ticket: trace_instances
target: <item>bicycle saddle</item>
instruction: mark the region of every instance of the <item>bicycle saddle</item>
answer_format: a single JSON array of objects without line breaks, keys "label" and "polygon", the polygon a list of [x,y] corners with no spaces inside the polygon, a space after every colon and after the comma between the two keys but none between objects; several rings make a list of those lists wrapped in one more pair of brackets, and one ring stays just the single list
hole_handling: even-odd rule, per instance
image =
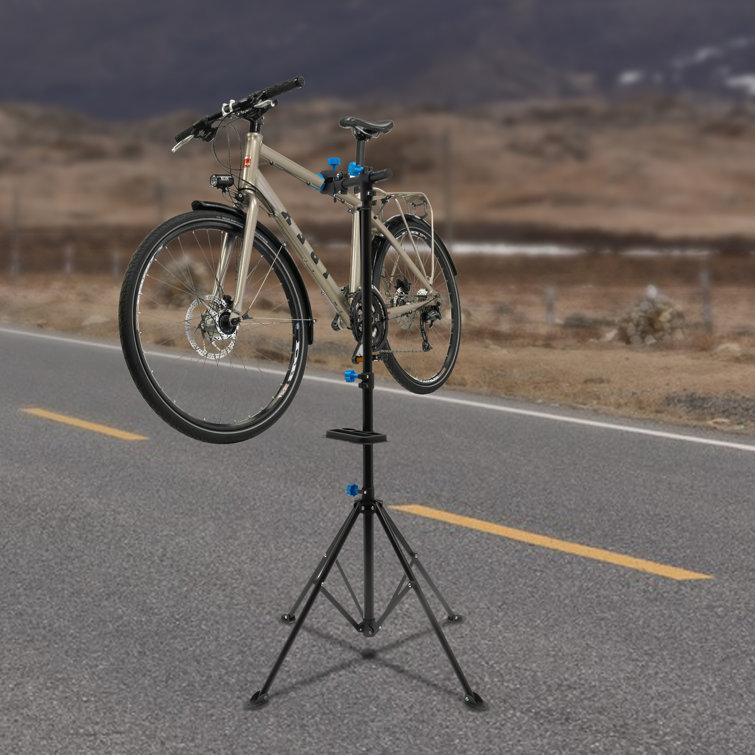
[{"label": "bicycle saddle", "polygon": [[355,137],[367,140],[380,134],[386,134],[392,130],[394,123],[392,120],[388,120],[375,122],[371,122],[352,116],[346,116],[340,120],[339,125],[344,128],[351,128]]}]

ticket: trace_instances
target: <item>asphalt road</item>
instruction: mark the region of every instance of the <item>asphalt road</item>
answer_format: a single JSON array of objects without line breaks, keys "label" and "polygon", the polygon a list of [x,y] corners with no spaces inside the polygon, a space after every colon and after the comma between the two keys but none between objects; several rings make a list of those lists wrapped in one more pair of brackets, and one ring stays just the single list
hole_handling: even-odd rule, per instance
[{"label": "asphalt road", "polygon": [[[360,392],[332,376],[306,379],[289,413],[258,439],[230,447],[208,446],[183,437],[155,417],[133,387],[117,346],[54,338],[0,328],[0,483],[0,752],[7,753],[528,753],[755,753],[755,514],[752,507],[755,440],[617,420],[442,391],[437,400],[384,389],[376,392],[376,425],[390,440],[376,448],[377,495],[387,504],[416,504],[480,521],[481,530],[392,509],[396,521],[463,623],[443,626],[467,678],[489,707],[478,714],[462,705],[462,689],[414,595],[408,595],[373,639],[360,635],[320,596],[278,675],[267,707],[251,712],[244,703],[265,679],[290,629],[280,623],[352,506],[344,486],[360,480],[360,449],[322,438],[329,427],[359,426]],[[397,563],[378,532],[376,593],[385,606],[401,576]],[[132,442],[26,412],[38,408],[146,436]],[[353,533],[341,561],[348,575],[360,585],[361,534]],[[647,569],[647,563],[689,570],[698,577],[678,580]],[[350,600],[335,575],[327,586]]]}]

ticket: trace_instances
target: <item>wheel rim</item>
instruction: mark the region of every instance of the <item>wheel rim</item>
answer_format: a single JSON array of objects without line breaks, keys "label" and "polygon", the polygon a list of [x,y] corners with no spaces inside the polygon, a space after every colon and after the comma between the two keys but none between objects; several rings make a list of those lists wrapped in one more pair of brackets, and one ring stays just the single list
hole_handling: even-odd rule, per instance
[{"label": "wheel rim", "polygon": [[[450,290],[448,282],[452,274],[431,246],[429,234],[414,228],[409,232],[404,228],[394,236],[417,268],[424,272],[438,296],[432,298],[417,276],[390,244],[379,259],[379,289],[389,311],[388,358],[412,380],[420,384],[429,384],[444,380],[455,359],[457,342],[458,300],[455,290]],[[423,308],[405,315],[391,316],[392,309],[403,304],[412,304],[427,301]],[[430,349],[423,349],[423,329]]]},{"label": "wheel rim", "polygon": [[[144,370],[162,404],[189,424],[212,431],[232,433],[273,422],[295,391],[302,365],[303,324],[285,273],[271,249],[255,243],[248,277],[241,322],[234,326],[228,324],[226,296],[235,289],[237,265],[241,249],[241,236],[224,225],[205,222],[202,227],[185,227],[167,236],[145,263],[134,301],[135,338]],[[216,273],[226,236],[230,259],[224,281],[216,285]]]}]

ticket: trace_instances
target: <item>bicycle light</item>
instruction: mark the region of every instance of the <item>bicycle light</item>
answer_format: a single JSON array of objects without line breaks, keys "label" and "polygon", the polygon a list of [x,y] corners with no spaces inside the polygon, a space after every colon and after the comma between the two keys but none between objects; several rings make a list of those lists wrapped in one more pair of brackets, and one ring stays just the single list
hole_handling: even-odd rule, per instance
[{"label": "bicycle light", "polygon": [[223,190],[224,191],[234,185],[234,179],[232,175],[226,174],[212,174],[210,178],[210,183],[211,187]]}]

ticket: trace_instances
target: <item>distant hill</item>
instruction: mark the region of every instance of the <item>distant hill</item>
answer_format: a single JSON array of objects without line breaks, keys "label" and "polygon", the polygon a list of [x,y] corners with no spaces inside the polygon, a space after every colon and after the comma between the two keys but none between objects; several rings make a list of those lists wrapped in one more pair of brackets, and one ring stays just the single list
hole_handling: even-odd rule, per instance
[{"label": "distant hill", "polygon": [[[397,122],[392,134],[368,145],[369,164],[393,169],[392,190],[427,190],[435,209],[435,218],[445,233],[452,224],[456,238],[573,243],[595,249],[636,247],[713,248],[750,254],[755,247],[755,161],[751,158],[755,141],[755,106],[697,103],[684,98],[647,97],[615,102],[588,101],[480,106],[469,112],[440,112],[433,109],[382,104],[358,109],[367,117],[389,116]],[[140,121],[106,121],[40,105],[0,105],[0,275],[6,268],[14,240],[21,236],[23,248],[41,263],[57,264],[66,242],[87,243],[100,268],[110,264],[113,247],[132,248],[157,221],[188,209],[193,199],[222,199],[207,181],[212,172],[223,171],[208,145],[197,141],[172,154],[173,135],[189,121],[188,113],[175,113]],[[268,116],[264,137],[273,147],[315,171],[325,168],[329,156],[350,160],[355,146],[350,134],[336,125],[346,112],[344,103],[330,99],[291,99]],[[350,220],[341,207],[277,171],[269,170],[270,182],[311,238],[348,237]],[[221,165],[237,156],[238,134],[232,127],[218,138],[216,154]]]},{"label": "distant hill", "polygon": [[265,4],[248,0],[132,0],[127,3],[108,3],[101,0],[4,0],[0,12],[0,101],[44,102],[108,118],[139,118],[185,108],[209,111],[222,101],[295,74],[306,76],[308,96],[391,100],[439,107],[476,105],[494,101],[594,95],[615,95],[636,87],[731,98],[755,95],[755,4],[750,0],[487,0],[377,3],[366,0],[294,0]]}]

